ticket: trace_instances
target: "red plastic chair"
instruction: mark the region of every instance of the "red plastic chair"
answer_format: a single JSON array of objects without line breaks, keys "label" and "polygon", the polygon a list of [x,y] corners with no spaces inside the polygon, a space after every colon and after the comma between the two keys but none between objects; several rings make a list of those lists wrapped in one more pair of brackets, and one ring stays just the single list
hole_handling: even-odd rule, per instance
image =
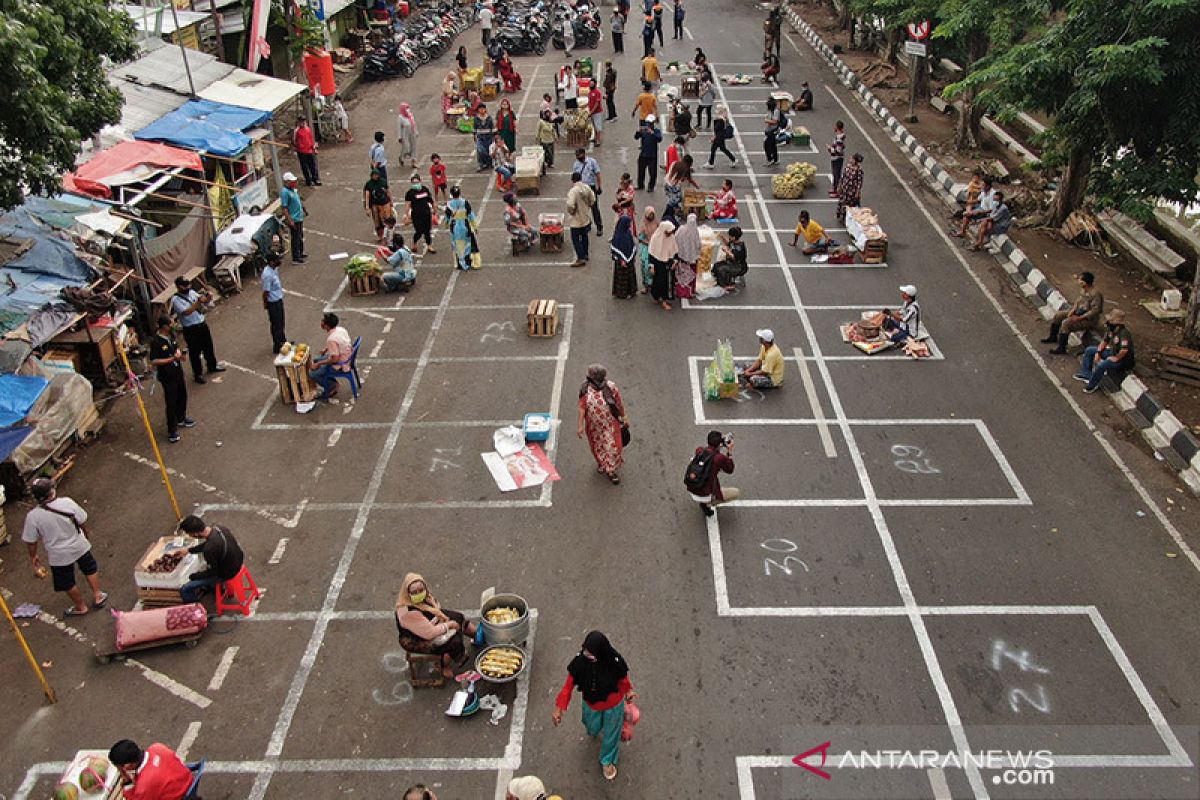
[{"label": "red plastic chair", "polygon": [[234,578],[219,584],[216,596],[216,615],[221,615],[226,611],[238,611],[244,616],[248,617],[252,615],[252,607],[253,601],[261,597],[261,592],[247,569],[244,565]]}]

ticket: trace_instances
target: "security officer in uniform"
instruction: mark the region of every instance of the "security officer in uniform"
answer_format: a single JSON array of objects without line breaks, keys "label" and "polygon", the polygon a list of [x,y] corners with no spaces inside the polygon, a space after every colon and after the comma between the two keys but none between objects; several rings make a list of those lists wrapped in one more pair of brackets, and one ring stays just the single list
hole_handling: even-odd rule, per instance
[{"label": "security officer in uniform", "polygon": [[191,428],[196,422],[187,416],[187,388],[182,364],[184,356],[177,344],[171,329],[172,322],[168,316],[162,315],[157,320],[157,331],[150,343],[150,362],[157,370],[157,380],[163,389],[169,442],[175,443],[181,440],[178,431],[179,426]]},{"label": "security officer in uniform", "polygon": [[211,332],[200,309],[213,298],[207,291],[202,294],[192,289],[189,281],[180,275],[175,281],[177,293],[170,300],[171,311],[181,324],[195,381],[201,384],[206,383],[202,369],[202,356],[207,365],[209,374],[224,372],[225,368],[220,366],[215,355],[213,339]]}]

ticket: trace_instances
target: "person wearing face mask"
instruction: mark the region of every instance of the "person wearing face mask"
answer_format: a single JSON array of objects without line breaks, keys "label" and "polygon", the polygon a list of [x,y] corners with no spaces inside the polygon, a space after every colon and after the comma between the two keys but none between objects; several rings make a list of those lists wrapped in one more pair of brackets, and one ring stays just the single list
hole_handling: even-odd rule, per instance
[{"label": "person wearing face mask", "polygon": [[1066,354],[1070,334],[1075,331],[1087,331],[1094,328],[1103,311],[1104,302],[1103,295],[1094,287],[1094,274],[1089,271],[1083,271],[1076,276],[1080,289],[1080,294],[1071,309],[1057,312],[1051,320],[1049,335],[1040,341],[1047,344],[1055,343],[1056,347],[1050,350],[1050,354]]},{"label": "person wearing face mask", "polygon": [[1086,383],[1085,393],[1093,393],[1098,389],[1105,376],[1110,376],[1118,386],[1135,365],[1134,341],[1131,333],[1125,324],[1126,316],[1124,310],[1112,309],[1106,317],[1106,331],[1103,339],[1099,346],[1089,346],[1084,351],[1079,372],[1072,376],[1077,380]]},{"label": "person wearing face mask", "polygon": [[431,233],[435,208],[435,204],[432,193],[423,184],[419,173],[414,172],[410,179],[410,188],[406,193],[404,199],[406,204],[405,223],[411,223],[413,227],[412,244],[414,249],[423,238],[425,242],[425,247],[421,254],[437,252],[432,245],[432,238]]},{"label": "person wearing face mask", "polygon": [[467,621],[461,612],[444,609],[429,591],[425,579],[418,573],[407,573],[395,604],[395,618],[401,647],[408,652],[442,656],[442,674],[449,679],[453,679],[455,666],[461,666],[467,656],[464,635],[475,637],[476,625]]},{"label": "person wearing face mask", "polygon": [[628,665],[602,632],[594,630],[586,635],[581,651],[568,663],[568,674],[563,686],[556,698],[552,719],[555,726],[560,725],[564,711],[569,707],[573,692],[578,688],[583,698],[582,721],[588,735],[601,737],[600,761],[605,779],[610,781],[616,778],[621,734],[625,716],[625,704],[638,697],[630,682]]}]

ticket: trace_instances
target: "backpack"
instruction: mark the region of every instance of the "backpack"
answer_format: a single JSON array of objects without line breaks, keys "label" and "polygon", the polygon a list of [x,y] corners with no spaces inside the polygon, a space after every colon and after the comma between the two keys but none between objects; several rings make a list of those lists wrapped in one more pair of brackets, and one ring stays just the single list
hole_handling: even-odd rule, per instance
[{"label": "backpack", "polygon": [[685,472],[684,485],[690,493],[700,495],[704,493],[710,479],[713,474],[715,457],[717,451],[709,448],[702,448],[690,461]]}]

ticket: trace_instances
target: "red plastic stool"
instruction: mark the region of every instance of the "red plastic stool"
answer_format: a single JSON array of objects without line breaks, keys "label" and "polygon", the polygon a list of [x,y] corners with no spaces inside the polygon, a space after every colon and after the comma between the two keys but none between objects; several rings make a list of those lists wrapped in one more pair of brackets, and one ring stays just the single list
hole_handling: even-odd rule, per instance
[{"label": "red plastic stool", "polygon": [[247,617],[252,615],[252,602],[261,597],[261,593],[248,570],[243,566],[239,572],[234,578],[219,584],[216,596],[216,615],[221,615],[227,610],[239,612]]}]

